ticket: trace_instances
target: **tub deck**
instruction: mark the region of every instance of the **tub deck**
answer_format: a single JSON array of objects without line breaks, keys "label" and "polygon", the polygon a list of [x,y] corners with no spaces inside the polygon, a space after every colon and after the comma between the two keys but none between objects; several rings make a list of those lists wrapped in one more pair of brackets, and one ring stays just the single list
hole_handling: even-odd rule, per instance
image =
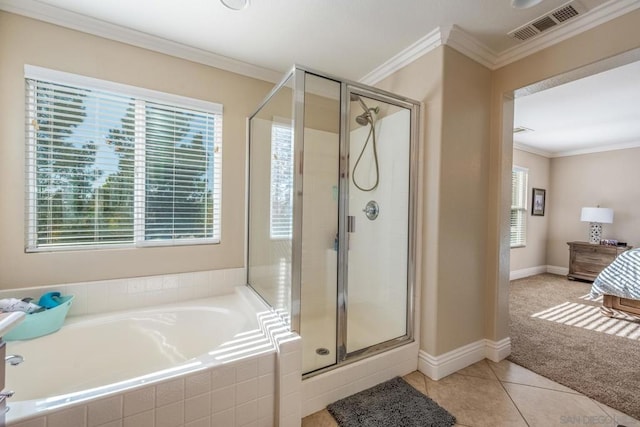
[{"label": "tub deck", "polygon": [[7,343],[7,354],[21,354],[25,361],[17,366],[6,366],[6,387],[16,392],[9,402],[8,421],[21,419],[36,411],[41,411],[130,390],[172,378],[255,356],[275,352],[275,346],[261,328],[260,317],[270,312],[248,289],[241,287],[232,294],[148,308],[95,315],[70,317],[61,330],[53,334],[26,341],[12,341]]}]

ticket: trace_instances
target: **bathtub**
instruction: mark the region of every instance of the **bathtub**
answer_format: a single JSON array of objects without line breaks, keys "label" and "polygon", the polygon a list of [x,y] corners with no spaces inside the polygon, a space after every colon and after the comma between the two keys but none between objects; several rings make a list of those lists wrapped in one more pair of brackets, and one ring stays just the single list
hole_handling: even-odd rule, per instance
[{"label": "bathtub", "polygon": [[283,330],[279,326],[274,329],[274,315],[246,286],[236,287],[232,294],[153,307],[104,314],[69,317],[61,330],[53,334],[27,341],[7,342],[7,354],[18,354],[24,357],[24,362],[17,366],[6,365],[6,388],[16,392],[8,402],[10,409],[6,416],[8,427],[26,420],[46,418],[46,426],[57,425],[76,427],[110,425],[153,426],[158,425],[237,425],[260,421],[260,425],[273,425],[275,411],[276,353],[278,343],[268,330]]}]

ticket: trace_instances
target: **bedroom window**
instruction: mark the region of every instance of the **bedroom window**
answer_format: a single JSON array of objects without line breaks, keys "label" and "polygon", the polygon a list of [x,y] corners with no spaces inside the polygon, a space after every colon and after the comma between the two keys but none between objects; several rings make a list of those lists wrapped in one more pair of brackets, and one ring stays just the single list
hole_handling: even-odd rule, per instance
[{"label": "bedroom window", "polygon": [[272,124],[271,139],[270,210],[270,239],[291,239],[293,230],[293,151],[292,140],[293,134],[291,126],[278,123]]},{"label": "bedroom window", "polygon": [[526,205],[527,199],[527,187],[528,169],[516,166],[512,168],[512,197],[510,226],[510,239],[511,247],[524,247],[526,243],[526,225],[527,209]]},{"label": "bedroom window", "polygon": [[35,67],[27,66],[25,70],[27,121],[27,221],[26,251],[36,251],[133,246],[174,245],[220,243],[222,124],[222,105]]}]

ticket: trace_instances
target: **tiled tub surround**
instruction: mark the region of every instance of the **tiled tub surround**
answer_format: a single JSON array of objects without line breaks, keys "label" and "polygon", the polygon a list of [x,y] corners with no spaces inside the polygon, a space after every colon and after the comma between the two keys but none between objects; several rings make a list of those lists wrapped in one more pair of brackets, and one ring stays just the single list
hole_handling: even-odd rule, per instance
[{"label": "tiled tub surround", "polygon": [[142,385],[102,397],[37,412],[16,421],[16,402],[10,402],[11,409],[7,414],[7,427],[159,427],[180,426],[190,427],[211,426],[242,426],[247,425],[274,426],[274,401],[275,353],[271,352],[220,366],[204,369],[149,385]]},{"label": "tiled tub surround", "polygon": [[[246,323],[244,330],[235,330],[232,337],[223,337],[218,347],[192,358],[188,352],[201,347],[201,343],[184,349],[167,347],[170,359],[185,356],[187,360],[142,374],[129,373],[125,379],[119,378],[114,366],[96,366],[87,369],[101,373],[113,371],[113,379],[98,386],[94,383],[74,392],[67,388],[60,393],[48,391],[42,396],[30,392],[32,400],[20,401],[20,388],[36,380],[18,381],[16,394],[9,403],[11,409],[7,415],[7,427],[33,427],[166,426],[296,426],[300,424],[301,355],[300,337],[286,331],[279,318],[263,305],[249,288],[242,286],[233,287],[234,281],[243,281],[239,272],[196,273],[116,281],[113,291],[106,283],[69,285],[26,290],[24,295],[35,295],[51,289],[73,294],[81,303],[60,332],[49,336],[51,340],[39,351],[51,356],[45,368],[53,371],[35,383],[49,383],[47,376],[59,376],[66,388],[71,381],[64,381],[64,369],[75,371],[81,369],[75,361],[64,356],[64,349],[55,350],[56,341],[72,350],[81,343],[93,349],[96,360],[109,360],[111,355],[127,353],[132,361],[150,358],[149,354],[134,348],[101,348],[101,336],[74,337],[76,345],[64,344],[63,333],[87,322],[101,324],[117,319],[138,317],[142,313],[157,312],[161,307],[170,318],[171,307],[185,307],[191,304],[181,303],[148,309],[141,295],[135,309],[104,315],[77,315],[94,304],[95,292],[104,294],[109,303],[101,308],[123,309],[115,303],[126,293],[152,295],[159,299],[186,292],[178,290],[183,286],[190,287],[189,295],[199,297],[231,291],[232,295],[194,300],[194,307],[205,302],[212,307],[229,299],[243,300],[252,311],[253,320]],[[177,336],[185,335],[200,341],[204,339],[215,341],[215,328],[203,326],[204,319]],[[213,320],[223,324],[238,323],[237,313],[246,309],[216,307],[216,311],[230,310],[235,315],[223,320]],[[212,276],[224,280],[225,275],[230,279],[224,283],[211,283]],[[29,357],[25,357],[25,362],[18,368],[29,369]],[[24,344],[44,342],[46,336]],[[195,283],[180,283],[195,277]],[[2,291],[13,296],[22,296],[10,291]],[[12,388],[12,380],[8,378],[7,387]],[[160,342],[164,342],[160,332]]]}]

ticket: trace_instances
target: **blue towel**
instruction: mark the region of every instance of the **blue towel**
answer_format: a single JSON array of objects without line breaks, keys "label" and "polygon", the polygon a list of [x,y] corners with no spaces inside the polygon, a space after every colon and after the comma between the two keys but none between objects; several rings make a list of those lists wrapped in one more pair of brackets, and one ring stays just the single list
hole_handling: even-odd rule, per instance
[{"label": "blue towel", "polygon": [[50,309],[55,307],[60,304],[60,292],[50,292],[42,295],[38,303],[41,307],[45,307],[46,309]]}]

